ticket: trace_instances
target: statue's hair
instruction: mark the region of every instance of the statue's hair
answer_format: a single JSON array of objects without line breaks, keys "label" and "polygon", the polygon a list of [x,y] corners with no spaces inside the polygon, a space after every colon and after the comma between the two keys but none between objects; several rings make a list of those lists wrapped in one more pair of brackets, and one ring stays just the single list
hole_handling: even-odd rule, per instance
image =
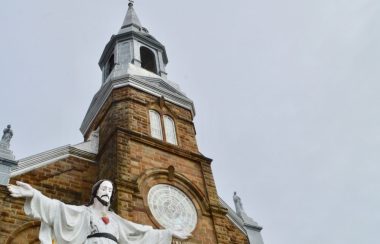
[{"label": "statue's hair", "polygon": [[94,200],[99,189],[101,184],[105,181],[111,182],[113,189],[110,201],[110,205],[112,205],[114,199],[115,193],[115,188],[113,182],[111,180],[103,179],[101,180],[100,180],[94,184],[91,191],[91,195],[89,203],[85,206],[89,206],[93,205],[94,201]]}]

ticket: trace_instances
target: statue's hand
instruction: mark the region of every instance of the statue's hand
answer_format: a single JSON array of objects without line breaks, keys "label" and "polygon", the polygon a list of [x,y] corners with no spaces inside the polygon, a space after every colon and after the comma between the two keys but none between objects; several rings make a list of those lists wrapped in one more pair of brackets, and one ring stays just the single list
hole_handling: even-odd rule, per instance
[{"label": "statue's hand", "polygon": [[28,184],[23,182],[17,181],[16,184],[18,185],[13,185],[9,184],[7,187],[10,193],[11,193],[10,195],[17,198],[24,197],[28,198],[29,197],[33,197],[34,192],[33,191],[33,187]]},{"label": "statue's hand", "polygon": [[185,240],[191,237],[191,234],[189,233],[187,233],[183,231],[175,230],[171,230],[172,236],[176,238],[181,240]]}]

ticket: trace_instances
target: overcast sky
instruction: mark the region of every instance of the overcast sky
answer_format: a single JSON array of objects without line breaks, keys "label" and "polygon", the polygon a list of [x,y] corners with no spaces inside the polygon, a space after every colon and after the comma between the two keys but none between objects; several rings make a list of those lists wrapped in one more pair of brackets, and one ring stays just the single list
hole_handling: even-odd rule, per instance
[{"label": "overcast sky", "polygon": [[[135,8],[143,25],[166,46],[169,59],[168,78],[178,83],[186,94],[194,101],[197,113],[195,120],[200,151],[213,159],[213,170],[219,195],[231,205],[234,189],[241,195],[246,212],[264,227],[262,233],[265,244],[371,244],[379,242],[380,210],[380,113],[380,0],[268,0],[264,1],[240,0],[231,1],[223,0],[193,1],[163,0],[159,1],[135,0]],[[79,128],[93,95],[100,88],[101,76],[97,63],[108,39],[119,30],[127,9],[127,0],[68,0],[62,1],[40,0],[1,1],[0,14],[0,39],[1,103],[0,128],[12,123],[15,134],[10,146],[18,159],[66,144],[76,144],[83,140]]]}]

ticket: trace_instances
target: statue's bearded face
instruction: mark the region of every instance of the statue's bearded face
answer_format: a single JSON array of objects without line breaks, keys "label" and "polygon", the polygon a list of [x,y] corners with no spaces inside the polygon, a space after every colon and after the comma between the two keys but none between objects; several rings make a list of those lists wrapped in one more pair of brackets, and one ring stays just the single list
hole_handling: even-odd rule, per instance
[{"label": "statue's bearded face", "polygon": [[113,186],[111,182],[109,181],[103,181],[99,187],[99,188],[96,195],[98,197],[103,201],[109,204],[111,199],[113,190]]}]

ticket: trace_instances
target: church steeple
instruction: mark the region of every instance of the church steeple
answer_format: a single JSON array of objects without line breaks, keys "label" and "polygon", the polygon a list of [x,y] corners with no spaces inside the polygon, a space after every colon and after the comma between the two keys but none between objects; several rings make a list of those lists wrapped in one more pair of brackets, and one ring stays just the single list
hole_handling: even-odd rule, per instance
[{"label": "church steeple", "polygon": [[102,71],[102,85],[92,102],[82,123],[81,130],[86,138],[97,128],[96,119],[99,115],[101,109],[114,89],[130,86],[177,105],[190,111],[193,117],[195,115],[195,111],[193,103],[180,89],[177,84],[167,79],[166,66],[168,62],[165,46],[150,34],[147,29],[143,27],[135,11],[133,1],[130,0],[128,10],[120,29],[118,33],[113,35],[105,47],[103,52],[99,61],[99,65]]},{"label": "church steeple", "polygon": [[133,26],[137,28],[142,28],[141,22],[140,21],[133,7],[133,1],[130,1],[128,5],[129,7],[126,15],[122,26],[121,29],[128,28],[126,27]]},{"label": "church steeple", "polygon": [[103,72],[103,83],[105,83],[109,80],[124,75],[138,72],[150,77],[161,77],[165,79],[167,74],[165,70],[165,67],[168,62],[165,46],[158,41],[151,35],[149,33],[147,29],[143,27],[134,9],[133,1],[129,1],[128,10],[120,30],[117,34],[112,36],[110,41],[106,46],[99,62],[99,65]]}]

